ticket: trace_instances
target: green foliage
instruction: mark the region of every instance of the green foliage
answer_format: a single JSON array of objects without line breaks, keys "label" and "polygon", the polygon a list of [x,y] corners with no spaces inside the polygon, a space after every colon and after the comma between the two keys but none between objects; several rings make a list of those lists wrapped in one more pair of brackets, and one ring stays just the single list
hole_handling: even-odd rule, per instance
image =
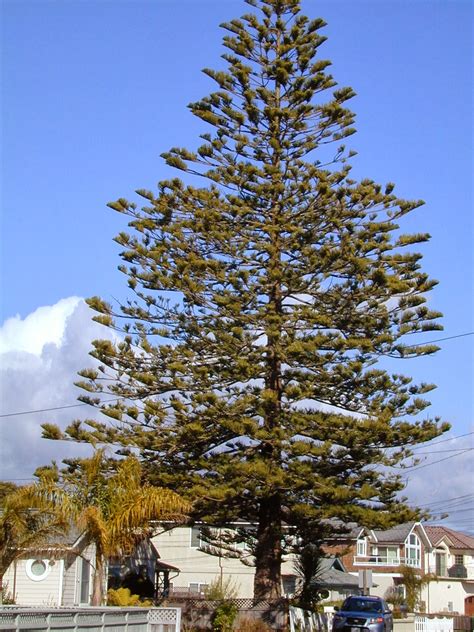
[{"label": "green foliage", "polygon": [[0,481],[0,507],[3,507],[6,498],[13,493],[19,488],[16,484],[6,481]]},{"label": "green foliage", "polygon": [[238,607],[234,602],[227,600],[223,600],[216,608],[212,617],[212,630],[216,632],[231,632],[233,629],[233,625],[238,613]]},{"label": "green foliage", "polygon": [[205,592],[205,595],[208,600],[228,600],[238,598],[238,587],[233,578],[230,576],[225,579],[218,577],[210,583]]},{"label": "green foliage", "polygon": [[32,549],[39,552],[45,545],[49,547],[55,538],[64,534],[69,525],[65,512],[58,508],[50,496],[32,497],[30,492],[33,486],[16,487],[12,488],[7,484],[2,488],[6,492],[2,500],[0,515],[0,590],[2,586],[2,579],[6,571],[12,562],[23,555],[26,550]]},{"label": "green foliage", "polygon": [[320,598],[319,592],[318,579],[321,572],[321,565],[324,554],[320,547],[317,544],[309,543],[299,548],[295,563],[295,569],[301,581],[301,586],[296,597],[296,602],[299,607],[308,610],[314,610]]},{"label": "green foliage", "polygon": [[401,576],[401,581],[405,588],[406,594],[405,601],[409,611],[414,612],[419,605],[422,587],[427,584],[435,578],[433,574],[428,574],[421,576],[417,570],[409,566],[402,566],[397,569]]},{"label": "green foliage", "polygon": [[8,584],[3,585],[5,584],[2,583],[0,591],[0,605],[13,605],[15,604],[15,600],[14,596],[9,590]]},{"label": "green foliage", "polygon": [[[426,416],[426,394],[435,387],[428,383],[414,384],[411,378],[393,370],[393,361],[431,354],[437,347],[422,342],[422,333],[439,330],[439,313],[427,305],[429,291],[437,284],[420,269],[421,255],[411,248],[427,241],[427,234],[403,235],[400,226],[405,216],[423,203],[396,197],[393,183],[381,185],[368,178],[357,181],[350,177],[352,151],[341,144],[354,133],[354,115],[347,106],[355,91],[337,85],[320,53],[325,21],[302,16],[299,0],[251,0],[255,12],[224,24],[225,70],[204,70],[217,84],[215,92],[188,106],[206,128],[196,149],[173,147],[162,157],[191,180],[188,185],[177,178],[159,182],[157,191],[138,190],[143,207],[120,198],[109,207],[129,217],[129,231],[118,234],[123,271],[133,296],[117,308],[94,296],[89,302],[100,322],[124,334],[120,342],[95,341],[92,354],[100,363],[99,371],[84,370],[80,385],[88,394],[81,399],[99,408],[108,421],[73,422],[64,433],[45,426],[45,436],[139,449],[151,481],[195,498],[194,518],[223,525],[238,519],[255,524],[255,597],[271,599],[280,595],[281,560],[293,547],[291,536],[305,530],[309,539],[333,518],[382,529],[421,516],[397,496],[405,486],[399,470],[411,455],[410,446],[433,439],[449,426]],[[283,523],[293,526],[295,534],[284,532]],[[107,393],[116,401],[101,404]]]},{"label": "green foliage", "polygon": [[107,605],[111,606],[130,607],[136,606],[143,607],[148,607],[153,605],[152,600],[141,600],[139,595],[132,595],[130,589],[126,588],[120,588],[116,589],[109,589],[107,593]]},{"label": "green foliage", "polygon": [[387,603],[391,604],[397,608],[398,608],[405,603],[405,599],[396,586],[391,586],[385,591],[384,598]]}]

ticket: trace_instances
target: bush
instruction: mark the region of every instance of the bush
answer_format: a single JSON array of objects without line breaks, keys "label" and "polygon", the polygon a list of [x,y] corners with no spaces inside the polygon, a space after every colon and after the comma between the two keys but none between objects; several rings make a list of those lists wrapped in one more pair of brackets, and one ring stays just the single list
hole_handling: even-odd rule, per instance
[{"label": "bush", "polygon": [[141,600],[139,595],[132,594],[129,588],[119,588],[117,589],[109,589],[107,593],[107,605],[111,606],[132,607],[148,607],[153,605],[152,601],[148,600]]},{"label": "bush", "polygon": [[238,608],[236,604],[231,601],[224,601],[218,605],[214,612],[212,619],[212,630],[216,632],[231,632],[233,629],[233,624],[238,613]]},{"label": "bush", "polygon": [[2,598],[1,603],[4,605],[13,605],[15,604],[15,600],[13,595],[9,592],[8,588],[8,584],[4,584],[2,587]]}]

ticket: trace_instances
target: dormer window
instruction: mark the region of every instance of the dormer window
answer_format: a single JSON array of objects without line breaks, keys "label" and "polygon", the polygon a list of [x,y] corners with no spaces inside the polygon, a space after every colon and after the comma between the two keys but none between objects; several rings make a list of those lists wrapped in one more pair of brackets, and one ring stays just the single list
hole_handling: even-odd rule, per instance
[{"label": "dormer window", "polygon": [[421,546],[420,541],[417,535],[413,533],[411,533],[405,542],[405,561],[408,566],[417,567],[421,567]]}]

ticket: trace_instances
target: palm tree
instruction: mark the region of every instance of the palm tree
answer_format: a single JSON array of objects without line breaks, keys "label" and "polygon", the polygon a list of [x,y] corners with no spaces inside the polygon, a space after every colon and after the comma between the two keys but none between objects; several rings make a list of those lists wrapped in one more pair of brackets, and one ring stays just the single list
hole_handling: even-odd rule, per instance
[{"label": "palm tree", "polygon": [[39,496],[31,497],[29,487],[21,487],[11,486],[8,490],[2,483],[2,489],[6,490],[4,496],[2,493],[0,512],[0,604],[2,603],[3,591],[3,576],[12,562],[23,554],[26,549],[34,548],[38,550],[47,542],[66,531],[69,525],[67,516],[63,511],[59,511],[56,503],[46,496]]},{"label": "palm tree", "polygon": [[75,525],[84,535],[88,543],[95,544],[95,558],[93,580],[92,605],[101,605],[104,600],[105,574],[108,557],[130,554],[139,541],[151,533],[150,523],[155,520],[183,521],[191,506],[177,494],[167,489],[154,487],[143,481],[141,465],[136,457],[130,456],[120,461],[106,458],[103,450],[97,450],[91,458],[69,461],[67,469],[59,471],[56,464],[39,470],[40,481],[24,492],[25,496],[32,501],[41,500],[52,503],[61,515],[67,515],[71,524]]}]

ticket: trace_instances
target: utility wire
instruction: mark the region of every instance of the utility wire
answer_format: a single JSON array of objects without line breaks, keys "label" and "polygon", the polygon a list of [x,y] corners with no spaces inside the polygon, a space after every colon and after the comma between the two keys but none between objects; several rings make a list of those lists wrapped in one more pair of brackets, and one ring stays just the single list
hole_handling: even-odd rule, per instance
[{"label": "utility wire", "polygon": [[[26,411],[16,412],[4,414],[0,414],[0,418],[4,418],[14,416],[18,416],[22,415],[39,413],[67,409],[86,405],[90,405],[86,403],[79,403],[77,404],[67,405],[49,408],[32,410]],[[460,338],[468,336],[474,335],[474,331],[464,333],[428,341],[425,343],[416,343],[419,344],[429,344],[449,340]],[[116,401],[123,398],[115,398],[117,399],[105,400],[101,403]],[[468,434],[474,434],[473,432]]]},{"label": "utility wire", "polygon": [[[427,447],[430,447],[446,442],[472,435],[474,434],[474,431],[471,431],[471,432],[456,436],[444,439],[430,443],[431,444]],[[422,445],[421,445],[420,446],[412,448],[411,449],[412,451],[422,449],[426,446]],[[425,442],[428,443],[430,442]]]},{"label": "utility wire", "polygon": [[450,503],[454,501],[458,501],[471,498],[474,498],[474,493],[469,493],[471,494],[460,495],[462,496],[453,497],[445,499],[441,499],[433,502],[420,505],[417,506],[421,507],[430,507],[433,505],[444,503]]},{"label": "utility wire", "polygon": [[[72,405],[67,405],[49,408],[31,410],[4,414],[0,414],[0,418],[25,415],[30,414],[47,412],[60,410],[83,406],[90,405],[90,404],[86,402],[76,404]],[[99,404],[110,402],[114,402],[118,401],[124,398],[115,398],[108,400],[102,400]]]},{"label": "utility wire", "polygon": [[420,344],[428,344],[445,341],[468,336],[474,335],[474,331],[470,331],[465,333],[452,336],[450,336],[429,341],[425,343],[417,343]]},{"label": "utility wire", "polygon": [[[399,468],[406,472],[412,472],[423,468],[428,467],[459,456],[463,455],[465,451],[456,454],[445,457],[432,462],[421,465],[411,467],[401,468]],[[474,450],[474,448],[469,448],[468,452]]]}]

